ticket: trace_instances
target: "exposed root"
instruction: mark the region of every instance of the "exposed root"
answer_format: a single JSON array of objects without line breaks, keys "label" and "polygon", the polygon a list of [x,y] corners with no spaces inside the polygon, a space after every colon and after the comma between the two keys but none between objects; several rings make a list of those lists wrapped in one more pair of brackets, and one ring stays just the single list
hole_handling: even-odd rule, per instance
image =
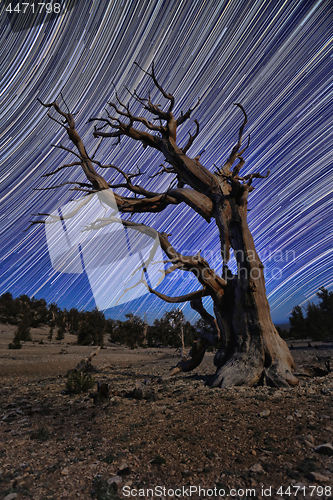
[{"label": "exposed root", "polygon": [[298,381],[297,377],[292,374],[289,369],[282,370],[278,368],[278,365],[274,365],[264,370],[264,384],[273,387],[283,387],[294,386],[298,385],[299,381]]},{"label": "exposed root", "polygon": [[176,367],[173,367],[170,372],[170,376],[174,375],[180,372],[187,372],[191,371],[197,367],[202,361],[207,348],[212,345],[210,341],[202,338],[200,338],[194,342],[192,348],[190,352],[190,358],[179,362]]},{"label": "exposed root", "polygon": [[263,360],[256,356],[251,356],[247,353],[245,354],[238,354],[229,359],[222,367],[218,368],[215,374],[210,381],[208,385],[211,387],[217,387],[226,388],[243,385],[251,387],[257,383],[261,378],[263,367]]},{"label": "exposed root", "polygon": [[215,374],[210,381],[208,385],[211,387],[216,387],[227,388],[241,385],[250,387],[257,384],[267,385],[273,387],[281,387],[296,386],[299,382],[296,376],[292,374],[289,368],[286,364],[278,363],[266,368],[264,366],[263,359],[257,356],[252,356],[247,353],[243,354],[236,354],[227,361],[224,365],[217,369]]}]

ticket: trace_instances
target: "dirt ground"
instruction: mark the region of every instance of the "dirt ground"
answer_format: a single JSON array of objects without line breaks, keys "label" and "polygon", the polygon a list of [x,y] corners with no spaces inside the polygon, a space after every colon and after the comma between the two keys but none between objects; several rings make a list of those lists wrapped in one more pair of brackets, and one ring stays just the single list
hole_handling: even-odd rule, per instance
[{"label": "dirt ground", "polygon": [[[15,327],[0,324],[0,499],[32,499],[37,500],[147,498],[219,498],[324,499],[333,498],[333,374],[323,377],[300,377],[299,387],[285,389],[259,388],[209,389],[205,384],[208,375],[214,372],[213,353],[207,353],[204,361],[195,373],[184,374],[169,378],[168,371],[179,361],[179,351],[167,348],[131,349],[107,343],[92,361],[98,370],[93,376],[96,381],[109,383],[110,395],[106,400],[94,401],[95,390],[77,395],[70,395],[65,392],[67,371],[93,352],[94,348],[75,345],[75,337],[69,335],[61,342],[47,340],[47,329],[32,330],[33,342],[26,342],[20,350],[8,350]],[[332,357],[333,349],[323,347],[299,349],[295,344],[292,352],[299,372],[304,372],[304,365],[319,365],[324,368],[326,358]]]}]

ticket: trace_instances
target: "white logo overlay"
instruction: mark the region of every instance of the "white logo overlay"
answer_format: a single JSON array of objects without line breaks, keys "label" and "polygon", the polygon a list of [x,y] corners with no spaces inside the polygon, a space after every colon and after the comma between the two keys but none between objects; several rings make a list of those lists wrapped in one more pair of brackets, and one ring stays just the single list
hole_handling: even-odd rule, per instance
[{"label": "white logo overlay", "polygon": [[[80,274],[86,272],[96,304],[99,309],[104,310],[135,299],[148,293],[148,285],[153,289],[161,282],[165,275],[164,271],[163,256],[158,237],[154,238],[140,231],[140,227],[144,232],[144,226],[136,226],[137,230],[126,226],[121,221],[113,192],[109,189],[95,194],[91,194],[79,200],[72,201],[59,208],[47,217],[45,226],[48,249],[53,269],[59,272]],[[111,210],[111,215],[106,214]]]}]

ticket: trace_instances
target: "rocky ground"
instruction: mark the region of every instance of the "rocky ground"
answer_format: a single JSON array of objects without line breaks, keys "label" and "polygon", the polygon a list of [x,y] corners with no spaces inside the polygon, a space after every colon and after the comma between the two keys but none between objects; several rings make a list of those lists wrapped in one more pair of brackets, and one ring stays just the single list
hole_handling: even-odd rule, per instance
[{"label": "rocky ground", "polygon": [[[81,347],[73,344],[75,339],[68,336],[61,342],[46,342],[46,330],[40,329],[32,333],[36,343],[26,343],[21,350],[9,350],[7,346],[12,338],[11,326],[0,328],[0,378],[0,498],[45,500],[74,499],[96,499],[101,500],[138,497],[145,498],[221,498],[324,499],[333,498],[333,374],[323,377],[301,377],[299,386],[292,389],[254,388],[210,389],[205,386],[206,377],[213,372],[213,353],[207,353],[205,360],[195,373],[168,378],[166,373],[179,361],[179,354],[173,349],[131,349],[108,345],[92,361],[99,371],[93,374],[96,381],[108,383],[110,388],[109,398],[94,401],[95,389],[79,395],[65,393],[66,372],[93,351],[93,347]],[[333,355],[333,350],[318,348],[292,350],[298,371],[304,371],[304,365],[320,365],[324,368],[325,358]]]}]

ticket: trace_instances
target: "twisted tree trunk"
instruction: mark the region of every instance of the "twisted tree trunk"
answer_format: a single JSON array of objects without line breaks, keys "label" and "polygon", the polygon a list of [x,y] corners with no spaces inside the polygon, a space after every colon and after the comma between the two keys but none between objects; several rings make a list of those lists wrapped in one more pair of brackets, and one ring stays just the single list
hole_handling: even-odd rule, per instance
[{"label": "twisted tree trunk", "polygon": [[[294,385],[298,382],[291,372],[294,368],[294,363],[286,343],[279,335],[271,319],[269,306],[265,290],[264,267],[256,251],[253,239],[247,224],[247,204],[240,205],[234,200],[227,201],[223,199],[218,203],[216,216],[217,224],[222,227],[223,234],[222,257],[226,263],[229,251],[226,241],[233,247],[237,263],[237,274],[233,275],[225,263],[224,268],[224,278],[226,282],[223,295],[214,298],[214,310],[221,334],[221,345],[214,360],[217,370],[210,383],[211,386],[253,385],[259,382],[274,386],[287,385]],[[228,211],[227,217],[222,213]]]}]

